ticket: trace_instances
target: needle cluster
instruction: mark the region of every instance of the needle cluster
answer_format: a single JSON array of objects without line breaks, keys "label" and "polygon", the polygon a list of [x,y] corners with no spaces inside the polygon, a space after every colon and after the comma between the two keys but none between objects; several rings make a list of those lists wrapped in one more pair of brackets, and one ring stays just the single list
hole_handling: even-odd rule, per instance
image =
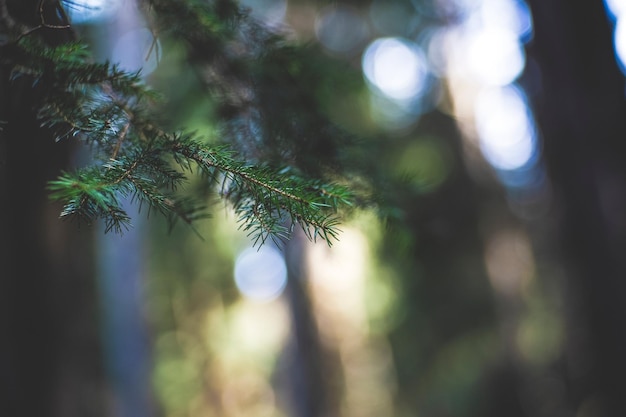
[{"label": "needle cluster", "polygon": [[[52,198],[64,203],[61,218],[75,218],[90,223],[98,219],[105,221],[107,231],[122,232],[130,226],[130,218],[120,203],[128,196],[141,207],[163,214],[172,224],[180,220],[188,224],[207,216],[207,199],[194,199],[181,192],[194,176],[209,184],[217,195],[231,204],[241,225],[257,245],[268,240],[286,240],[297,226],[311,239],[321,239],[331,244],[337,237],[340,208],[350,206],[351,195],[347,188],[330,180],[304,176],[298,167],[247,157],[230,145],[231,139],[225,138],[217,144],[191,132],[166,130],[159,123],[160,95],[147,86],[140,73],[130,73],[109,62],[94,63],[86,45],[77,40],[52,47],[33,35],[36,30],[30,30],[3,46],[3,65],[10,70],[11,82],[28,82],[39,97],[38,118],[42,127],[53,132],[57,141],[77,140],[88,144],[93,154],[89,165],[71,172],[65,172],[49,184]],[[196,42],[214,42],[214,50],[224,49],[227,41],[217,35],[226,29],[215,8],[211,14],[205,9],[196,9],[193,2],[159,2],[151,6],[164,15],[174,3],[179,3],[175,13],[185,13],[179,29],[186,26],[188,38]],[[224,61],[208,60],[207,65],[215,64],[214,73],[222,72]],[[234,8],[229,13],[240,13]]]}]

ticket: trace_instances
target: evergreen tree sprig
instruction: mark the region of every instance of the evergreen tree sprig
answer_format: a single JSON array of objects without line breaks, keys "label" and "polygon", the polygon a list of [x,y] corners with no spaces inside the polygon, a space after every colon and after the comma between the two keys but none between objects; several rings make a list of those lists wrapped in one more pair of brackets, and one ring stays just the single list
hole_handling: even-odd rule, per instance
[{"label": "evergreen tree sprig", "polygon": [[64,202],[61,218],[74,218],[90,223],[97,219],[104,219],[106,231],[121,233],[130,226],[130,218],[121,205],[122,197],[130,197],[134,201],[166,216],[172,225],[178,219],[190,224],[207,215],[205,204],[185,198],[179,191],[189,180],[189,173],[197,172],[214,186],[221,197],[231,202],[243,230],[247,232],[255,244],[288,238],[296,226],[300,226],[310,239],[322,239],[330,244],[337,237],[338,213],[349,201],[349,191],[343,187],[295,175],[292,169],[279,169],[238,159],[233,151],[222,145],[211,146],[188,133],[169,133],[160,128],[151,112],[156,104],[156,96],[142,81],[138,73],[126,73],[110,63],[92,64],[84,47],[75,43],[52,48],[26,37],[15,43],[12,81],[27,76],[35,89],[41,86],[42,104],[38,112],[41,124],[57,133],[57,139],[78,138],[91,145],[94,151],[93,165],[70,173],[64,173],[49,185],[52,199]]},{"label": "evergreen tree sprig", "polygon": [[319,180],[311,180],[290,174],[289,169],[278,171],[267,166],[250,165],[232,157],[232,153],[225,147],[208,149],[192,139],[183,137],[171,141],[171,148],[178,159],[185,158],[185,166],[192,162],[208,177],[220,182],[221,186],[220,194],[231,201],[241,223],[241,227],[257,242],[263,243],[269,238],[284,238],[292,232],[295,225],[299,225],[309,239],[314,240],[321,238],[329,243],[337,237],[338,219],[335,214],[344,206],[350,206],[350,194],[348,188],[335,184],[326,184]]}]

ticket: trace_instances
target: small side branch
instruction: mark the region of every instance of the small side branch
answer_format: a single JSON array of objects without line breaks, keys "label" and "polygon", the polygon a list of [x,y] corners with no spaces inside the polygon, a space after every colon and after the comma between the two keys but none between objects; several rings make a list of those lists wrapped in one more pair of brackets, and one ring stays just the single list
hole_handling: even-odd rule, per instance
[{"label": "small side branch", "polygon": [[[55,24],[51,24],[46,21],[44,14],[44,10],[45,0],[40,0],[38,9],[39,15],[40,24],[34,27],[29,29],[22,33],[16,38],[15,42],[19,42],[23,38],[39,30],[44,28],[53,29],[67,29],[71,28],[71,24],[67,23],[59,25]],[[54,6],[61,15],[63,21],[67,22],[68,19],[62,7],[56,2]]]}]

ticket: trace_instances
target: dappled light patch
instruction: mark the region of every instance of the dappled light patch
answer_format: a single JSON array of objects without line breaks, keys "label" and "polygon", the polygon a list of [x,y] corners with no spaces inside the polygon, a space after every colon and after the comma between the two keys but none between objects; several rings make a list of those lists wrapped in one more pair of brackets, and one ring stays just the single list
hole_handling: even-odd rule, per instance
[{"label": "dappled light patch", "polygon": [[[377,278],[372,276],[371,268],[375,266],[370,257],[372,253],[371,242],[361,230],[354,228],[345,230],[343,239],[331,248],[321,245],[310,245],[307,254],[306,266],[310,277],[307,284],[313,303],[313,311],[319,329],[321,341],[327,351],[336,352],[340,369],[343,379],[342,411],[349,415],[391,415],[393,411],[393,397],[395,390],[395,380],[391,347],[388,341],[373,332],[369,322],[372,316],[366,301],[366,288],[369,282],[378,281],[381,288],[391,284],[383,277]],[[393,290],[387,289],[387,300],[378,299],[380,320],[387,316],[396,298]],[[376,225],[370,223],[368,229],[375,231]]]}]

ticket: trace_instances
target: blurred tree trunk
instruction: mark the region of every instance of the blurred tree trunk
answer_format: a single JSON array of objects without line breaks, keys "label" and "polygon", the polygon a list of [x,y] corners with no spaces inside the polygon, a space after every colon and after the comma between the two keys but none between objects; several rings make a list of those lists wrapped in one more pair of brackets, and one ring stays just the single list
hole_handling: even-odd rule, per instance
[{"label": "blurred tree trunk", "polygon": [[[25,77],[17,81],[10,81],[7,66],[0,68],[0,118],[2,122],[0,134],[0,244],[0,335],[0,370],[2,374],[0,390],[0,415],[7,416],[67,417],[104,415],[105,411],[101,400],[102,384],[94,287],[91,257],[91,234],[86,230],[77,230],[75,225],[63,223],[58,219],[59,207],[50,203],[45,188],[47,182],[57,176],[60,170],[69,168],[73,150],[70,142],[55,143],[51,135],[41,128],[36,118],[37,92]],[[39,21],[39,1],[35,0],[3,1],[0,30],[13,21],[29,25]],[[68,30],[42,28],[31,36],[41,36],[54,45],[72,38]],[[49,24],[58,24],[59,15],[54,2],[45,2],[44,13]],[[0,54],[5,55],[6,49],[1,47]]]},{"label": "blurred tree trunk", "polygon": [[529,46],[529,56],[536,61],[540,70],[541,93],[533,98],[538,121],[544,140],[544,154],[555,192],[556,209],[560,224],[563,262],[568,278],[568,295],[571,302],[566,364],[568,391],[573,407],[578,408],[587,401],[585,415],[626,416],[626,284],[626,193],[626,104],[624,98],[624,78],[617,67],[612,46],[611,27],[601,1],[529,0],[535,24],[535,38]]},{"label": "blurred tree trunk", "polygon": [[289,305],[292,322],[292,336],[286,352],[286,374],[282,376],[289,398],[289,415],[295,417],[318,417],[337,414],[336,405],[333,401],[331,390],[328,384],[332,379],[329,375],[328,365],[319,336],[312,305],[305,284],[307,276],[304,266],[304,245],[306,238],[298,232],[285,246],[285,257],[288,273],[288,281],[285,293]]}]

